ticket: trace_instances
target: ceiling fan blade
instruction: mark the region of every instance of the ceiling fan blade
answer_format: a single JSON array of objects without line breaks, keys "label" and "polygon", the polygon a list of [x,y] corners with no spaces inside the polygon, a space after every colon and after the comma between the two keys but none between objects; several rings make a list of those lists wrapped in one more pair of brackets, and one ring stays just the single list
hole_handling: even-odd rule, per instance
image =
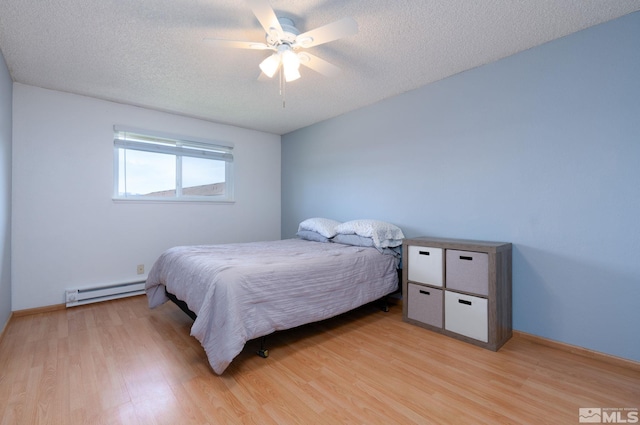
[{"label": "ceiling fan blade", "polygon": [[338,67],[314,55],[310,54],[306,52],[303,52],[298,54],[301,64],[323,75],[328,77],[332,77],[337,75],[342,71]]},{"label": "ceiling fan blade", "polygon": [[273,50],[272,48],[263,43],[257,42],[240,41],[219,39],[204,38],[202,41],[215,47],[232,48],[248,49],[259,50]]},{"label": "ceiling fan blade", "polygon": [[342,19],[298,35],[296,38],[296,43],[298,46],[306,48],[315,46],[339,39],[348,36],[356,34],[358,31],[358,24],[352,17],[347,17]]},{"label": "ceiling fan blade", "polygon": [[277,18],[277,17],[268,0],[245,0],[252,10],[254,14],[267,34],[272,36],[279,40],[283,37],[283,30]]}]

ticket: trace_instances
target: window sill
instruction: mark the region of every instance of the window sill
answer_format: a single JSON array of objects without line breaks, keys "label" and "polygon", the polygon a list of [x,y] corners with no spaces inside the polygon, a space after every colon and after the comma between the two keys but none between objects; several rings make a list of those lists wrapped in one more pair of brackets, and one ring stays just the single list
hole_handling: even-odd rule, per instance
[{"label": "window sill", "polygon": [[204,199],[196,197],[168,198],[155,198],[131,197],[125,198],[117,197],[113,197],[112,199],[114,203],[167,203],[171,204],[180,203],[196,203],[200,204],[204,203],[209,204],[234,204],[236,200],[230,200],[226,199],[224,200]]}]

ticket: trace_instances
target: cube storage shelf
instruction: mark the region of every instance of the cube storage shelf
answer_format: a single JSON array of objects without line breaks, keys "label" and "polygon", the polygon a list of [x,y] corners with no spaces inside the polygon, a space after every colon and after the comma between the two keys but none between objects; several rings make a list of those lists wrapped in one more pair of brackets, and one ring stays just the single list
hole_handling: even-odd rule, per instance
[{"label": "cube storage shelf", "polygon": [[512,337],[512,247],[509,243],[425,237],[404,239],[403,246],[404,265],[402,270],[403,310],[403,321],[495,351]]}]

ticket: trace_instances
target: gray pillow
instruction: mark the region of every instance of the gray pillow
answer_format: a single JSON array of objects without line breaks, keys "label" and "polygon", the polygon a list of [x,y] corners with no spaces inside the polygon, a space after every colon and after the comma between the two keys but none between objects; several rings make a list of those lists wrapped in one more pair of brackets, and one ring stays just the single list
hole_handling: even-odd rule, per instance
[{"label": "gray pillow", "polygon": [[373,239],[369,237],[365,237],[354,234],[338,234],[332,238],[332,242],[355,246],[370,247],[374,246]]},{"label": "gray pillow", "polygon": [[343,234],[338,234],[329,240],[332,242],[355,246],[364,247],[374,247],[383,254],[392,255],[399,258],[401,258],[402,246],[381,248],[375,247],[373,239],[368,237],[363,237],[358,235],[352,234],[347,235]]},{"label": "gray pillow", "polygon": [[321,242],[330,242],[330,240],[324,236],[314,231],[308,230],[301,230],[297,232],[297,236],[301,239],[312,241]]}]

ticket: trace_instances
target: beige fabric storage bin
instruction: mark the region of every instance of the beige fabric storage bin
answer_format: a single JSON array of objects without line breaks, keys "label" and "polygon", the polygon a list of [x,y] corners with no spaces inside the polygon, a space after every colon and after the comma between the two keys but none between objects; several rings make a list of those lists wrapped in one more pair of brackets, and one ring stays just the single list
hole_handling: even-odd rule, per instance
[{"label": "beige fabric storage bin", "polygon": [[435,288],[408,283],[408,306],[407,317],[432,326],[442,328],[443,324],[443,291]]},{"label": "beige fabric storage bin", "polygon": [[487,296],[489,288],[488,287],[488,255],[485,253],[447,249],[446,252],[446,288]]}]

